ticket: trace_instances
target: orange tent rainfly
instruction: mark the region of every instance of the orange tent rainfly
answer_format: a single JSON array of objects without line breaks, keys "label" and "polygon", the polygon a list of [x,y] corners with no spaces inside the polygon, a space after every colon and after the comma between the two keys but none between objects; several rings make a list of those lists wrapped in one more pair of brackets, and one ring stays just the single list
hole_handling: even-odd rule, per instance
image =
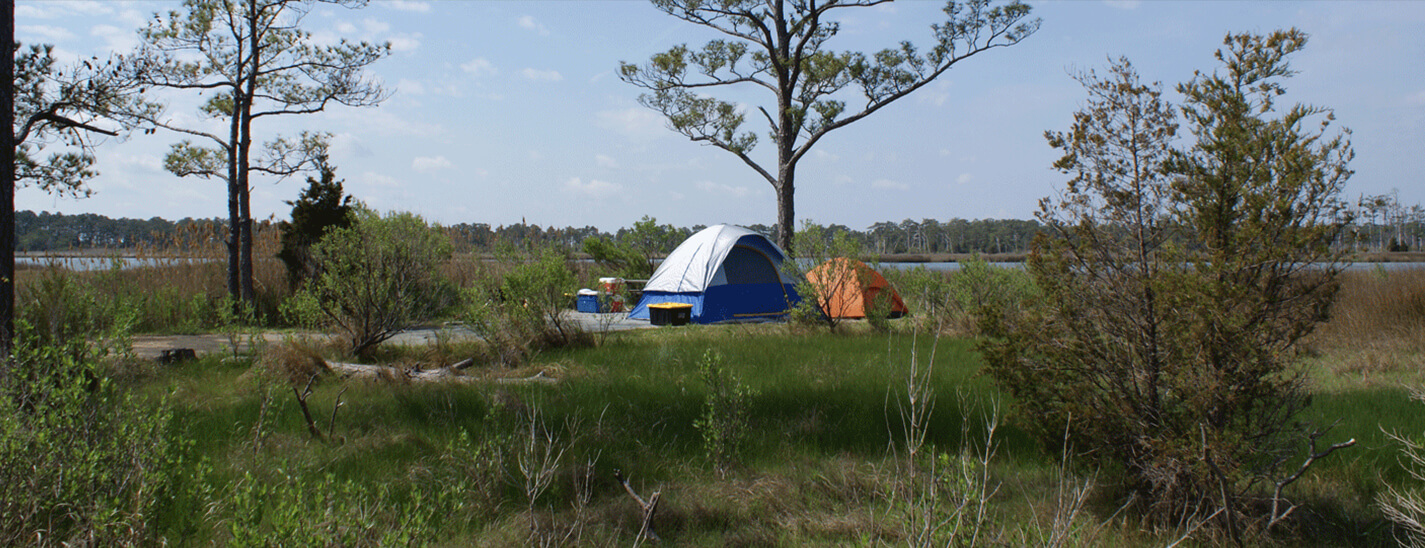
[{"label": "orange tent rainfly", "polygon": [[895,318],[907,314],[908,310],[901,297],[883,276],[860,261],[844,258],[834,258],[812,269],[806,276],[807,280],[816,287],[819,303],[824,313],[833,318],[865,318],[868,303],[873,303],[884,291],[888,296],[891,305],[889,317]]}]

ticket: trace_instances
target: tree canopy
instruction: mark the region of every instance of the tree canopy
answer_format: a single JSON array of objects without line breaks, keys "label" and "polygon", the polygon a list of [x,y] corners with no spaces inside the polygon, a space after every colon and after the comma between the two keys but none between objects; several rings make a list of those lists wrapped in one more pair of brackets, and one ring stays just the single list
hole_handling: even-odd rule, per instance
[{"label": "tree canopy", "polygon": [[332,45],[316,45],[311,33],[300,28],[304,16],[318,3],[360,8],[365,1],[259,0],[184,0],[183,9],[160,14],[140,33],[144,43],[129,59],[129,66],[150,85],[203,94],[202,114],[227,126],[222,129],[186,126],[156,115],[148,119],[153,124],[199,140],[202,144],[186,139],[172,146],[164,167],[176,175],[212,178],[225,181],[229,197],[228,288],[231,296],[252,303],[252,224],[249,199],[252,173],[282,178],[313,168],[317,159],[325,154],[328,136],[320,133],[306,133],[294,138],[273,137],[254,152],[253,122],[264,118],[319,113],[331,105],[370,106],[383,101],[389,94],[365,73],[365,68],[388,54],[390,45],[342,40]]},{"label": "tree canopy", "polygon": [[[621,63],[620,78],[649,92],[640,95],[640,103],[665,115],[671,128],[697,142],[713,146],[735,155],[773,186],[777,196],[777,244],[790,251],[795,224],[794,198],[796,165],[824,135],[862,119],[933,81],[960,61],[989,50],[1014,45],[1038,30],[1039,19],[1028,19],[1031,7],[1017,1],[993,7],[988,0],[946,3],[947,21],[931,26],[935,43],[924,52],[908,41],[873,54],[832,50],[831,41],[841,30],[835,14],[843,9],[872,7],[890,0],[827,0],[823,2],[774,0],[653,0],[654,6],[673,17],[718,31],[728,38],[711,40],[698,49],[683,44],[653,56],[646,64]],[[756,106],[776,150],[775,164],[758,160],[752,156],[758,133],[744,128],[747,114],[733,102],[708,95],[725,88],[760,88],[768,101]]]}]

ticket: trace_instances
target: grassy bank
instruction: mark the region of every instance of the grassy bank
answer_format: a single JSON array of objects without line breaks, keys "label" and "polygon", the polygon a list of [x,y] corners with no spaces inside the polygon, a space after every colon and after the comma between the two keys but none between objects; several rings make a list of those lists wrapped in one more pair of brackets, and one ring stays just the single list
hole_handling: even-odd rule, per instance
[{"label": "grassy bank", "polygon": [[[279,346],[247,359],[207,358],[170,367],[128,360],[105,371],[152,408],[170,410],[165,441],[174,453],[155,472],[170,478],[161,490],[141,493],[155,503],[140,520],[153,528],[144,538],[179,545],[639,545],[644,513],[617,476],[644,499],[660,494],[650,529],[668,544],[702,546],[812,546],[937,544],[1119,546],[1167,545],[1191,531],[1191,524],[1155,528],[1138,521],[1101,464],[1083,456],[1066,465],[1061,452],[1034,444],[1008,414],[1012,406],[984,375],[971,338],[918,334],[914,317],[897,321],[890,334],[876,334],[854,321],[833,332],[777,325],[690,326],[611,334],[593,346],[544,350],[518,369],[479,365],[465,371],[471,382],[420,386],[400,380],[353,381],[320,374],[305,397],[309,351],[340,357],[312,342]],[[1354,438],[1360,443],[1318,463],[1286,493],[1300,508],[1271,542],[1289,546],[1387,546],[1396,540],[1375,502],[1385,485],[1410,483],[1397,446],[1384,432],[1425,433],[1425,407],[1410,400],[1410,387],[1425,385],[1425,270],[1382,270],[1347,273],[1332,320],[1314,335],[1302,362],[1315,394],[1304,420],[1330,430],[1318,441],[1322,446]],[[380,361],[406,366],[481,353],[477,343],[444,341],[430,347],[387,348]],[[169,274],[94,273],[88,280],[122,303],[177,277]],[[172,301],[196,300],[222,288],[174,283]],[[31,287],[62,296],[56,276],[33,278]],[[456,265],[470,278],[488,275],[481,265]],[[1221,541],[1199,530],[1188,544]]]},{"label": "grassy bank", "polygon": [[[243,526],[260,537],[289,538],[303,527],[319,537],[333,523],[360,522],[371,531],[402,531],[438,545],[635,545],[642,512],[614,476],[617,469],[644,498],[657,490],[662,501],[651,523],[655,533],[674,545],[902,545],[916,540],[929,519],[947,524],[937,538],[949,538],[949,524],[980,533],[979,544],[1040,545],[1058,531],[1070,533],[1070,545],[1164,545],[1184,531],[1145,529],[1121,508],[1113,485],[1098,481],[1083,497],[1083,511],[1056,523],[1056,513],[1073,508],[1072,487],[1092,481],[1098,464],[1089,461],[1061,470],[1060,455],[1036,446],[1012,424],[999,424],[991,440],[998,451],[988,460],[986,489],[974,486],[978,451],[985,446],[988,420],[1008,406],[983,376],[969,341],[908,334],[792,334],[780,326],[729,326],[654,330],[616,335],[597,348],[548,352],[524,370],[472,372],[478,383],[440,386],[323,381],[308,402],[332,442],[318,441],[311,436],[290,388],[267,384],[248,365],[201,361],[150,377],[142,386],[174,405],[177,428],[193,443],[189,459],[214,512],[203,514],[177,504],[162,519],[171,540],[189,544],[238,540],[241,499],[260,484],[267,513],[296,516],[285,521],[269,517]],[[1400,385],[1367,380],[1338,364],[1339,350],[1326,350],[1312,362],[1312,373],[1323,388],[1306,418],[1322,424],[1341,421],[1322,442],[1357,438],[1361,445],[1317,465],[1293,490],[1291,499],[1304,505],[1280,538],[1285,545],[1393,545],[1392,532],[1373,505],[1384,481],[1404,481],[1396,448],[1380,431],[1425,432],[1425,419]],[[698,425],[709,392],[697,368],[710,348],[747,389],[745,440],[735,464],[722,472],[714,465]],[[912,486],[928,468],[908,467],[904,409],[912,354],[926,367],[935,351],[930,384],[937,398],[925,426],[925,456],[938,463],[939,506],[927,510]],[[527,378],[540,371],[558,382],[502,383],[499,378]],[[983,517],[955,514],[957,505],[983,503]],[[1396,382],[1420,381],[1418,372],[1397,371]],[[340,494],[337,499],[309,506],[313,494]]]}]

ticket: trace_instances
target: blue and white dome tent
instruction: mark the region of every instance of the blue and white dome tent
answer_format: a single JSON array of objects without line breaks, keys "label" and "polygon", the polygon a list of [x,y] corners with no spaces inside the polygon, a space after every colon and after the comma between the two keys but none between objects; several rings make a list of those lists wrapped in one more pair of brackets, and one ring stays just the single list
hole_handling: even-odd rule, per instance
[{"label": "blue and white dome tent", "polygon": [[691,320],[696,323],[782,318],[801,300],[795,289],[796,282],[781,271],[782,264],[786,257],[782,250],[764,236],[742,227],[721,224],[709,227],[691,236],[676,248],[656,270],[644,288],[641,300],[630,314],[630,318],[649,319],[648,305],[664,303],[683,303],[692,305]]}]

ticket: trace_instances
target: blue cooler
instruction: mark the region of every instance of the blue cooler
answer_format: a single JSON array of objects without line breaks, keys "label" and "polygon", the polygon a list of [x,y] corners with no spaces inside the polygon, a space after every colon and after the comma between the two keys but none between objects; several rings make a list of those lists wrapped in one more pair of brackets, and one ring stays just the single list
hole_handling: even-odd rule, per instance
[{"label": "blue cooler", "polygon": [[577,312],[592,313],[602,313],[602,307],[599,292],[589,289],[580,289],[577,295],[576,308]]}]

